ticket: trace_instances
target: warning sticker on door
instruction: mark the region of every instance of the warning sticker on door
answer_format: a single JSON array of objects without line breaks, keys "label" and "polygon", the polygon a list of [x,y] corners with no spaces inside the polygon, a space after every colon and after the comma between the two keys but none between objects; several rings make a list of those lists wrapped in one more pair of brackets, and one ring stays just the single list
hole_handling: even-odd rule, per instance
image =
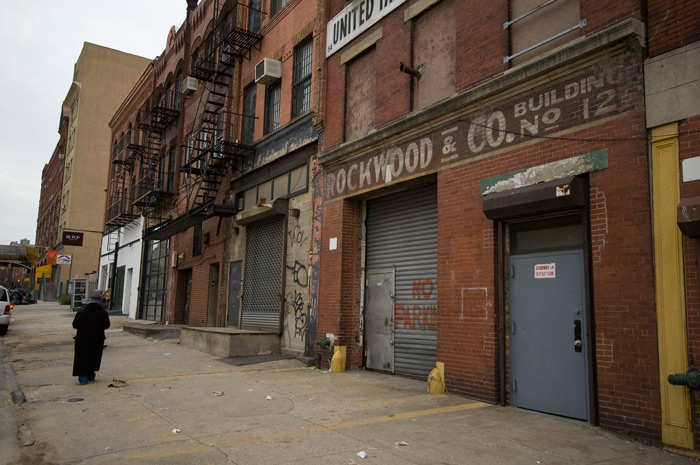
[{"label": "warning sticker on door", "polygon": [[547,263],[545,264],[534,264],[534,279],[552,279],[556,278],[556,263]]}]

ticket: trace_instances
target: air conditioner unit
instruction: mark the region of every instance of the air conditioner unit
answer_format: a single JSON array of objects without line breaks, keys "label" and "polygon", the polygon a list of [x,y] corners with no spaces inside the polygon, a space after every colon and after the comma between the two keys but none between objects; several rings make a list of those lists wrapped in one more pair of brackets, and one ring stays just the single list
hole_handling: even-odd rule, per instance
[{"label": "air conditioner unit", "polygon": [[269,85],[282,77],[282,61],[268,58],[265,58],[255,66],[255,82],[264,85]]},{"label": "air conditioner unit", "polygon": [[58,159],[63,159],[65,158],[65,154],[61,153],[58,154]]},{"label": "air conditioner unit", "polygon": [[198,81],[195,77],[187,76],[181,83],[181,94],[184,96],[188,96],[194,93],[198,90]]}]

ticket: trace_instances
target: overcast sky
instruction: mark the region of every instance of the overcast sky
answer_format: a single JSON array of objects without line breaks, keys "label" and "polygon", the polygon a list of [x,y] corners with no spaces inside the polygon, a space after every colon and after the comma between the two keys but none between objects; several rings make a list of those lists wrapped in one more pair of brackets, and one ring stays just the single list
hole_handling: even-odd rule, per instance
[{"label": "overcast sky", "polygon": [[186,0],[0,0],[0,44],[2,44],[0,82],[2,101],[0,110],[0,245],[27,238],[33,244],[35,240],[42,169],[49,160],[58,141],[58,128],[61,106],[72,81],[73,68],[85,41],[153,59],[164,51],[170,26],[180,27],[186,16]]}]

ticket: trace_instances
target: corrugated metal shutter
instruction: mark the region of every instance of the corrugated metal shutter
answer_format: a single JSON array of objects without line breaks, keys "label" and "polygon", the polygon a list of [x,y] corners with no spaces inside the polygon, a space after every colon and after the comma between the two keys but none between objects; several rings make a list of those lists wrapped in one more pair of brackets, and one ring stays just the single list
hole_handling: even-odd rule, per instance
[{"label": "corrugated metal shutter", "polygon": [[421,378],[426,377],[435,365],[436,359],[437,334],[437,192],[435,185],[413,189],[367,201],[366,241],[366,270],[395,268],[395,296],[394,371],[398,373]]},{"label": "corrugated metal shutter", "polygon": [[241,323],[243,327],[258,327],[279,330],[279,325],[281,306],[282,262],[284,217],[280,217],[261,223],[249,225],[246,231],[246,258],[244,275]]}]

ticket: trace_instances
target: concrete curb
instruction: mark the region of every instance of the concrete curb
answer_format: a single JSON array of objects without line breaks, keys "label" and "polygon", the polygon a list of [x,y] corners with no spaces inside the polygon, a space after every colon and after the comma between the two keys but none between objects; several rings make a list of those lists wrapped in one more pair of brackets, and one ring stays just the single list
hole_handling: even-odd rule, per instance
[{"label": "concrete curb", "polygon": [[5,371],[7,382],[8,387],[10,391],[12,400],[14,405],[18,406],[23,404],[26,400],[25,395],[18,386],[15,378],[15,374],[11,362],[5,362]]}]

